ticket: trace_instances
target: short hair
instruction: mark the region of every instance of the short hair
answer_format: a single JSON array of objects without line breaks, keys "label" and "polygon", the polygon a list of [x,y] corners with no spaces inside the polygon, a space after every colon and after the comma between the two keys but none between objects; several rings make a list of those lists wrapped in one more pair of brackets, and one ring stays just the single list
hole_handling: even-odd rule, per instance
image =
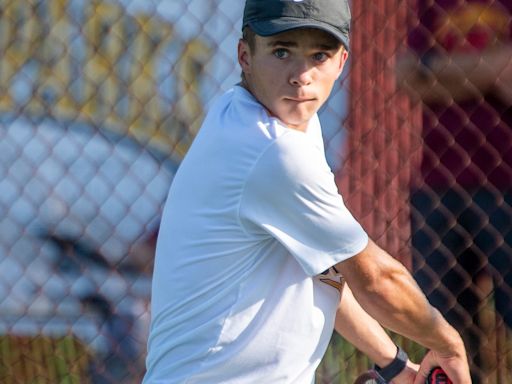
[{"label": "short hair", "polygon": [[256,33],[248,26],[247,26],[243,28],[242,33],[242,40],[244,40],[248,45],[253,54],[256,47]]}]

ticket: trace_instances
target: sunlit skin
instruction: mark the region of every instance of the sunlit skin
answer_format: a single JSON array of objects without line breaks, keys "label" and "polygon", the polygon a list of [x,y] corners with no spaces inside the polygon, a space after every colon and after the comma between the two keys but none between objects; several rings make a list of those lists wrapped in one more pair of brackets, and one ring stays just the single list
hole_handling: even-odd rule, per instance
[{"label": "sunlit skin", "polygon": [[289,128],[305,131],[310,120],[328,98],[335,82],[341,74],[346,61],[348,57],[348,53],[338,41],[329,33],[316,29],[297,29],[268,37],[256,36],[253,52],[246,41],[240,40],[238,47],[238,59],[244,74],[243,84],[267,110],[270,115],[276,117]]}]

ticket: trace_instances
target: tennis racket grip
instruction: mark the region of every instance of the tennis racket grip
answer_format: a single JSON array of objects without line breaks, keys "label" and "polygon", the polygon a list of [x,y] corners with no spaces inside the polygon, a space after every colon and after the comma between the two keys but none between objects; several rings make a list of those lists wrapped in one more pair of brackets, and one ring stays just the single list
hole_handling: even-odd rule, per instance
[{"label": "tennis racket grip", "polygon": [[437,368],[432,369],[427,378],[425,384],[453,384],[451,380],[448,377],[444,370],[439,367],[435,367]]}]

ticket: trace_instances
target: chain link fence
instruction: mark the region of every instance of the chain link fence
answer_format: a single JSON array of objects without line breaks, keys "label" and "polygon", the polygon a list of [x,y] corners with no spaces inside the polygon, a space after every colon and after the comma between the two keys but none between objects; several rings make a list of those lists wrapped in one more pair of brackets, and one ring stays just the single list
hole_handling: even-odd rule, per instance
[{"label": "chain link fence", "polygon": [[[160,215],[170,183],[212,100],[241,79],[236,57],[244,1],[234,0],[0,0],[0,383],[138,383],[142,379],[148,330],[152,262]],[[340,188],[348,205],[374,239],[409,267],[432,302],[442,310],[467,339],[476,382],[512,383],[512,339],[507,324],[511,325],[512,225],[512,136],[511,1],[414,1],[382,0],[370,2],[353,2],[353,33],[350,64],[321,114],[328,161],[337,174]],[[371,363],[335,334],[317,376],[318,383],[349,383]],[[418,360],[424,352],[419,346],[395,337]]]}]

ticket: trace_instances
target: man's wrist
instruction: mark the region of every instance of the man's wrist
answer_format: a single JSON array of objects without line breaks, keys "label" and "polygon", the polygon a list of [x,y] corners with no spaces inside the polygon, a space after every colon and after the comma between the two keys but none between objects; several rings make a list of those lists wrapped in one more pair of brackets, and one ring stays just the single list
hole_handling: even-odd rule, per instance
[{"label": "man's wrist", "polygon": [[406,367],[408,359],[407,354],[397,345],[397,353],[395,357],[392,362],[382,368],[377,365],[374,366],[374,369],[380,377],[381,381],[387,383],[391,382],[393,378],[400,374]]}]

